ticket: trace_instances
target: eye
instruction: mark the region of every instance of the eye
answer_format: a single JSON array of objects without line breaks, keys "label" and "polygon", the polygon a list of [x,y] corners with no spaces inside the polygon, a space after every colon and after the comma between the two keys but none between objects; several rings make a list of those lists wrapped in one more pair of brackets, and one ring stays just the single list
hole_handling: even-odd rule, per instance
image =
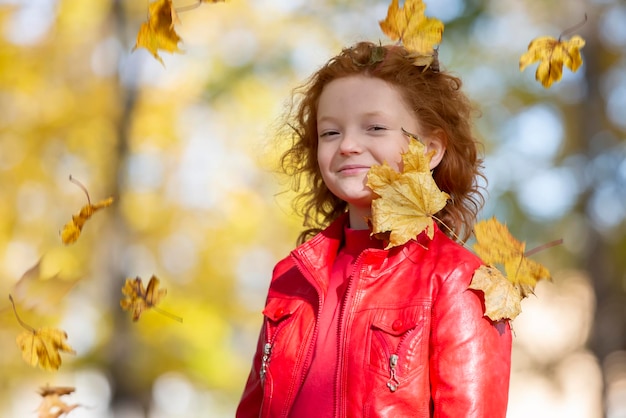
[{"label": "eye", "polygon": [[338,131],[328,130],[330,131],[326,131],[319,134],[319,137],[322,138],[329,137],[333,135],[338,135],[339,133]]},{"label": "eye", "polygon": [[373,125],[368,128],[369,131],[383,131],[388,129],[384,126],[380,125]]}]

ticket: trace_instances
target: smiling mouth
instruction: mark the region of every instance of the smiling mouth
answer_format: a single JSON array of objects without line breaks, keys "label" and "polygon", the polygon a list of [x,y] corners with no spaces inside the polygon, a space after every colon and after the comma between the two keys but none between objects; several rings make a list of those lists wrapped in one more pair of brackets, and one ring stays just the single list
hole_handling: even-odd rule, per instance
[{"label": "smiling mouth", "polygon": [[340,168],[338,172],[344,174],[353,174],[360,173],[364,171],[368,171],[370,167],[366,166],[358,165],[353,165],[349,166],[345,166]]}]

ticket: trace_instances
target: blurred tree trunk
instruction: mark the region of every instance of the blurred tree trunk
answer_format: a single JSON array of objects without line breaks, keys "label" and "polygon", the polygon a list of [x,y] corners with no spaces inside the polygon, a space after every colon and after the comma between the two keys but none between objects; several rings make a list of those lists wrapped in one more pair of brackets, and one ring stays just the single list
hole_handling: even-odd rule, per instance
[{"label": "blurred tree trunk", "polygon": [[[590,200],[601,181],[615,181],[615,179],[600,179],[596,177],[582,196],[580,203],[580,211],[586,214],[585,255],[582,267],[589,272],[596,298],[596,308],[589,346],[602,365],[607,355],[617,350],[624,350],[626,346],[626,294],[620,283],[620,278],[616,267],[620,264],[615,257],[619,257],[612,249],[613,245],[606,237],[594,227],[593,215],[590,211]],[[594,143],[602,131],[607,129],[607,118],[604,99],[601,94],[600,81],[609,59],[609,53],[599,41],[599,35],[587,36],[587,43],[584,49],[586,69],[585,73],[587,89],[587,96],[580,104],[579,124],[579,151],[588,157],[588,170],[592,170],[591,165],[594,159],[602,153],[611,152],[611,149]],[[593,17],[587,24],[589,33],[599,34],[598,23]],[[606,382],[603,393],[606,394]]]},{"label": "blurred tree trunk", "polygon": [[[121,291],[126,278],[124,254],[129,242],[128,229],[119,204],[114,206],[116,211],[112,227],[107,233],[102,254],[103,269],[108,272],[108,294],[104,295],[108,300],[112,317],[113,337],[106,340],[108,347],[103,348],[105,365],[112,388],[111,410],[114,416],[148,416],[148,408],[150,404],[150,390],[137,382],[136,370],[131,363],[134,357],[133,353],[138,349],[137,338],[132,329],[132,323],[126,312],[120,309],[119,302],[122,296]],[[119,118],[116,123],[118,143],[114,160],[111,170],[111,194],[122,198],[125,192],[124,168],[128,157],[129,130],[132,124],[137,96],[136,84],[131,79],[123,83],[117,75]],[[110,19],[114,28],[114,34],[123,46],[131,45],[131,40],[127,39],[127,19],[122,0],[111,0]],[[132,71],[133,78],[137,76],[138,71]]]}]

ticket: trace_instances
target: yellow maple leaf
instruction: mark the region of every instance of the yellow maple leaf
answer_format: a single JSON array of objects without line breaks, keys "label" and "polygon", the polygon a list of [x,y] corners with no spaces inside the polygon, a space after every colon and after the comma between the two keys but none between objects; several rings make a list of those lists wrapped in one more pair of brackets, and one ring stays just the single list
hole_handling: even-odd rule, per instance
[{"label": "yellow maple leaf", "polygon": [[67,335],[64,331],[54,328],[45,328],[35,329],[21,320],[18,314],[13,297],[9,295],[15,316],[19,323],[25,330],[16,337],[16,342],[22,353],[22,356],[25,362],[34,367],[38,366],[45,370],[53,371],[58,370],[62,362],[60,352],[75,354],[75,351],[66,343]]},{"label": "yellow maple leaf", "polygon": [[149,4],[148,15],[148,21],[142,24],[138,33],[133,51],[139,48],[146,48],[161,64],[165,64],[157,52],[160,50],[172,53],[176,52],[180,53],[184,52],[177,46],[182,40],[173,27],[181,22],[178,16],[178,11],[186,11],[191,10],[200,6],[204,3],[215,3],[224,2],[227,0],[198,0],[194,3],[179,9],[174,8],[171,0],[157,0]]},{"label": "yellow maple leaf", "polygon": [[157,0],[149,4],[148,16],[148,21],[142,24],[138,33],[134,50],[141,47],[147,49],[161,64],[165,64],[157,52],[161,50],[172,53],[177,52],[183,52],[177,47],[181,39],[174,29],[174,25],[179,23],[178,15],[172,4],[172,0]]},{"label": "yellow maple leaf", "polygon": [[383,234],[390,231],[388,248],[401,245],[425,231],[428,237],[432,239],[434,232],[434,223],[433,216],[446,205],[449,195],[438,188],[429,169],[429,164],[432,154],[425,154],[425,146],[416,139],[414,135],[410,135],[411,139],[408,151],[402,154],[403,166],[402,172],[397,172],[386,163],[373,166],[369,169],[367,186],[376,194],[372,204],[372,214],[371,225],[373,234]]},{"label": "yellow maple leaf", "polygon": [[75,389],[74,387],[53,387],[48,386],[40,388],[39,394],[43,397],[43,399],[37,410],[38,418],[59,418],[64,415],[66,415],[74,409],[81,405],[77,404],[69,405],[62,400],[61,397],[73,393]]},{"label": "yellow maple leaf", "polygon": [[42,277],[41,272],[42,256],[36,264],[26,271],[18,281],[14,284],[11,292],[16,302],[24,309],[35,309],[41,312],[48,312],[55,308],[57,308],[64,296],[78,283],[78,279],[72,280],[67,280],[63,279],[57,274],[47,277]]},{"label": "yellow maple leaf", "polygon": [[79,237],[86,222],[96,211],[109,206],[113,203],[114,199],[110,197],[94,204],[91,203],[89,194],[86,188],[79,182],[70,175],[70,181],[78,185],[83,190],[87,197],[88,204],[82,207],[79,213],[75,215],[72,215],[72,220],[65,224],[61,232],[61,239],[64,244],[70,244],[76,242]]},{"label": "yellow maple leaf", "polygon": [[21,350],[23,359],[29,364],[34,367],[38,366],[45,370],[53,371],[58,370],[62,362],[60,352],[75,354],[75,351],[66,343],[67,335],[64,331],[54,328],[43,327],[37,330],[28,330],[23,332],[17,336],[16,341],[18,346]]},{"label": "yellow maple leaf", "polygon": [[120,302],[122,309],[132,312],[133,321],[138,321],[142,313],[148,309],[153,309],[158,312],[178,321],[182,323],[182,319],[161,309],[156,306],[167,293],[167,289],[159,289],[160,281],[155,275],[152,275],[148,283],[147,289],[144,285],[140,277],[126,279],[125,283],[122,289],[123,297]]},{"label": "yellow maple leaf", "polygon": [[474,227],[476,242],[474,249],[481,259],[487,264],[493,265],[500,264],[504,266],[505,274],[509,281],[519,286],[523,298],[532,293],[537,282],[542,279],[550,280],[551,276],[547,268],[525,256],[525,243],[516,240],[510,233],[507,227],[494,218],[478,222]]},{"label": "yellow maple leaf", "polygon": [[513,320],[521,311],[521,302],[522,298],[521,294],[514,284],[507,280],[498,269],[492,266],[483,265],[475,271],[471,282],[469,288],[483,291],[485,298],[485,315],[495,322],[505,319]]},{"label": "yellow maple leaf", "polygon": [[[494,218],[475,223],[474,230],[476,238],[476,243],[473,248],[482,261],[495,269],[496,264],[504,266],[504,275],[497,276],[492,270],[488,276],[480,272],[474,275],[470,288],[484,291],[485,297],[485,304],[490,306],[489,311],[494,312],[515,312],[517,308],[516,298],[507,293],[511,289],[503,283],[489,284],[490,279],[500,281],[504,279],[511,283],[519,298],[518,302],[534,292],[534,288],[539,280],[551,280],[550,272],[541,264],[527,258],[525,251],[525,243],[516,240],[510,233],[507,227]],[[506,297],[502,297],[502,293],[506,293]],[[494,320],[498,320],[503,318],[496,319],[490,316]]]},{"label": "yellow maple leaf", "polygon": [[528,47],[528,51],[521,56],[519,62],[520,71],[537,61],[540,61],[535,74],[536,80],[540,81],[545,88],[549,88],[553,82],[561,80],[564,65],[575,73],[582,64],[582,58],[579,50],[585,45],[584,39],[579,36],[573,36],[570,40],[564,41],[547,36],[537,38],[531,41]]},{"label": "yellow maple leaf", "polygon": [[399,0],[393,0],[389,6],[387,17],[379,23],[381,30],[392,40],[401,42],[413,57],[415,65],[424,66],[428,67],[436,57],[437,53],[434,46],[441,42],[444,26],[442,22],[435,18],[426,17],[424,13],[426,8],[422,0],[406,0],[403,6],[399,7]]}]

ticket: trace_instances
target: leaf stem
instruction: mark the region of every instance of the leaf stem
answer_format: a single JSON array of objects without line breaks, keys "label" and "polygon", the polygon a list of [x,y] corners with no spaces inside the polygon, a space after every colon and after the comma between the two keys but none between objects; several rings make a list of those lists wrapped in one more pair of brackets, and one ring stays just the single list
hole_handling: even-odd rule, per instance
[{"label": "leaf stem", "polygon": [[19,316],[16,309],[15,303],[11,294],[9,294],[9,298],[11,302],[14,313],[16,318],[21,326],[27,330],[33,333],[37,333],[35,329],[24,322],[22,320]]},{"label": "leaf stem", "polygon": [[201,7],[202,2],[201,0],[197,0],[197,2],[186,6],[176,7],[173,9],[178,13],[180,13],[192,10],[198,8],[200,5]]},{"label": "leaf stem", "polygon": [[587,21],[588,19],[587,13],[585,13],[584,16],[584,20],[564,30],[559,36],[558,41],[560,42],[562,37],[571,33],[583,26]]},{"label": "leaf stem", "polygon": [[446,224],[440,219],[434,215],[431,215],[431,218],[437,221],[446,229],[447,229],[450,234],[464,246],[465,246],[466,243]]},{"label": "leaf stem", "polygon": [[535,248],[524,253],[524,257],[528,257],[537,253],[543,250],[559,245],[563,243],[563,239],[558,239],[553,241],[552,241]]},{"label": "leaf stem", "polygon": [[83,190],[87,198],[88,204],[91,205],[90,197],[88,192],[85,186],[79,181],[72,177],[71,173],[69,176],[69,181],[70,181],[75,184]]},{"label": "leaf stem", "polygon": [[183,319],[182,318],[164,310],[156,306],[152,306],[152,309],[161,314],[165,316],[178,322],[183,323]]}]

